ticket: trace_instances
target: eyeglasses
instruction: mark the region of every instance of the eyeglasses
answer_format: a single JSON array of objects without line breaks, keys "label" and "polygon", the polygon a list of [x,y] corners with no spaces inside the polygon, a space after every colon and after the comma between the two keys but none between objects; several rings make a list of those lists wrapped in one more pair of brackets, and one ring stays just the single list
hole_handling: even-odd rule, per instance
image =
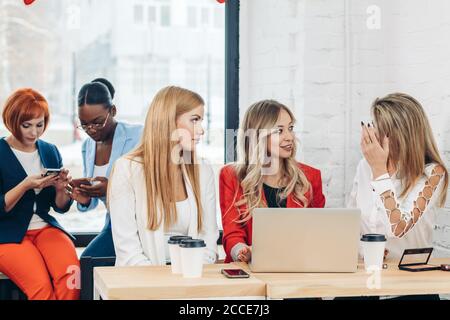
[{"label": "eyeglasses", "polygon": [[109,112],[103,124],[98,124],[96,123],[84,125],[78,125],[77,128],[86,131],[90,129],[93,130],[97,131],[102,129],[105,127],[109,117],[110,113]]}]

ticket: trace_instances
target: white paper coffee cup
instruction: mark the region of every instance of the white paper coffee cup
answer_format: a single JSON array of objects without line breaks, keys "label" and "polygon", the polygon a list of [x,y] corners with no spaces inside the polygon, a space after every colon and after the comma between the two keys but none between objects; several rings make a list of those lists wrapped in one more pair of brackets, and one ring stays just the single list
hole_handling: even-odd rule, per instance
[{"label": "white paper coffee cup", "polygon": [[204,241],[199,239],[192,239],[188,240],[183,240],[180,244],[180,248],[182,271],[183,277],[188,278],[199,278],[202,276],[203,266],[204,253],[206,245]]},{"label": "white paper coffee cup", "polygon": [[180,246],[181,241],[191,239],[193,238],[189,236],[171,236],[168,242],[170,259],[171,261],[171,270],[173,274],[182,274],[181,258],[180,251]]},{"label": "white paper coffee cup", "polygon": [[363,254],[365,269],[367,271],[371,271],[382,270],[386,240],[385,235],[379,234],[366,234],[361,237],[361,242]]}]

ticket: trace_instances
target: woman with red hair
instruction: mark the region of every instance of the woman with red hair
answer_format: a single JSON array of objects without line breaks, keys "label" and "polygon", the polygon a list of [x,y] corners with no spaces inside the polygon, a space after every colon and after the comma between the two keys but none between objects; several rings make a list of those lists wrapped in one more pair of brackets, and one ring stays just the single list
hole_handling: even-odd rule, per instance
[{"label": "woman with red hair", "polygon": [[[0,139],[0,156],[2,160],[0,164],[0,271],[9,277],[27,296],[31,300],[70,300],[79,298],[79,263],[71,237],[49,213],[51,206],[57,213],[66,213],[73,202],[64,190],[70,181],[67,170],[63,169],[61,155],[55,146],[39,139],[49,124],[49,112],[47,100],[39,93],[31,89],[20,89],[13,93],[6,102],[2,115],[5,126],[11,132],[10,136]],[[45,168],[62,169],[58,175],[44,176]]]}]

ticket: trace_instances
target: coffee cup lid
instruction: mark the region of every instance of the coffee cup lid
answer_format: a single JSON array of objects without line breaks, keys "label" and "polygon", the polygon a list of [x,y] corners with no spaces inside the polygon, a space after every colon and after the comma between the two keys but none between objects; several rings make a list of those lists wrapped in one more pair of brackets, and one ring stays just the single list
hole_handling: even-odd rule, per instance
[{"label": "coffee cup lid", "polygon": [[365,234],[361,237],[361,241],[368,242],[382,242],[386,241],[386,239],[385,235],[379,234]]},{"label": "coffee cup lid", "polygon": [[182,242],[180,241],[192,239],[192,237],[190,236],[171,236],[168,241],[168,244],[179,244]]},{"label": "coffee cup lid", "polygon": [[182,240],[180,244],[180,247],[183,248],[199,248],[206,247],[204,240],[198,239],[188,239],[186,240]]}]

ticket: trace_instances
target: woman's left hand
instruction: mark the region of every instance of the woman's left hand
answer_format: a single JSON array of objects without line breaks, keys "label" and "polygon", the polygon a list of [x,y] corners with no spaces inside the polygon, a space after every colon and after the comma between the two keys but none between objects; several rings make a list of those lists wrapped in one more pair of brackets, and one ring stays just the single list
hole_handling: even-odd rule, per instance
[{"label": "woman's left hand", "polygon": [[69,170],[62,168],[57,178],[53,184],[57,192],[64,192],[65,194],[65,189],[72,179],[69,175]]},{"label": "woman's left hand", "polygon": [[91,197],[99,198],[104,197],[106,196],[108,184],[108,179],[105,177],[97,177],[91,180],[94,181],[92,182],[97,181],[99,182],[90,186],[88,185],[80,185],[80,189],[84,192]]},{"label": "woman's left hand", "polygon": [[381,145],[378,139],[375,134],[373,127],[368,127],[362,123],[361,148],[362,152],[369,165],[371,168],[373,175],[373,179],[375,179],[382,175],[387,173],[387,166],[389,154],[389,138],[385,136]]},{"label": "woman's left hand", "polygon": [[238,258],[240,262],[244,262],[248,263],[251,261],[251,257],[252,251],[251,247],[247,246],[244,246],[238,253]]}]

